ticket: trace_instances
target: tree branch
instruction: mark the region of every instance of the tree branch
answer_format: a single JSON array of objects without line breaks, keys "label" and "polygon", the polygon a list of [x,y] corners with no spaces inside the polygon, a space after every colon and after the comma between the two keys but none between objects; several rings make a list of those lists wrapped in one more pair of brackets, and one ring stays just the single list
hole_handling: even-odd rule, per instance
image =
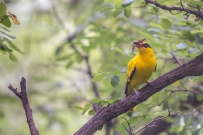
[{"label": "tree branch", "polygon": [[[164,10],[168,10],[169,12],[174,11],[186,12],[185,13],[186,19],[188,18],[190,14],[192,14],[196,16],[198,20],[199,18],[203,19],[203,15],[201,11],[200,13],[199,10],[198,8],[195,7],[195,9],[198,9],[198,10],[195,10],[184,8],[182,4],[182,0],[181,3],[181,7],[170,6],[162,5],[159,3],[155,1],[157,0],[143,0],[148,4],[150,4],[155,5],[155,6],[160,8]],[[188,5],[187,2],[186,4]],[[191,6],[190,4],[189,6]]]},{"label": "tree branch", "polygon": [[33,119],[31,107],[30,108],[29,102],[27,97],[26,86],[26,80],[23,76],[22,79],[20,83],[21,88],[21,92],[20,93],[17,91],[17,87],[16,89],[12,87],[14,86],[11,85],[7,87],[15,94],[15,95],[21,99],[24,109],[26,116],[30,131],[31,135],[39,135],[39,132],[36,127]]},{"label": "tree branch", "polygon": [[167,86],[175,82],[176,81],[188,76],[199,76],[203,74],[203,53],[202,53],[194,59],[176,68],[156,79],[155,81],[151,82],[153,85],[153,87],[147,85],[139,91],[141,96],[140,98],[138,97],[134,94],[127,97],[121,101],[103,108],[102,108],[100,112],[97,112],[95,116],[91,118],[88,122],[75,133],[75,135],[91,135],[95,133],[99,128],[112,119],[126,112],[132,108],[134,106],[145,101],[146,100],[154,94],[158,92]]}]

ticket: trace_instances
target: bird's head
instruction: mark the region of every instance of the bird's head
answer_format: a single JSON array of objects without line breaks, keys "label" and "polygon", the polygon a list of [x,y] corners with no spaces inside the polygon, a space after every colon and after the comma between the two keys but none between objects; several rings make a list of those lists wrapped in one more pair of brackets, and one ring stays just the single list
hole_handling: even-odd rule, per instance
[{"label": "bird's head", "polygon": [[139,50],[140,49],[151,48],[149,44],[144,41],[147,39],[140,39],[142,40],[134,41],[132,48],[132,50],[133,52],[136,46]]}]

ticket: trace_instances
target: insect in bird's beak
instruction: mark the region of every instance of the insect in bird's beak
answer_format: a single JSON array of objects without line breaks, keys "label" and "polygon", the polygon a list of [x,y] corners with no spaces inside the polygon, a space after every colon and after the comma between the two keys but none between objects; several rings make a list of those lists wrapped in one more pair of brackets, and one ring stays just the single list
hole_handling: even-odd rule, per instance
[{"label": "insect in bird's beak", "polygon": [[137,48],[143,47],[143,42],[146,40],[144,39],[140,39],[142,40],[134,41],[132,48],[132,51],[134,51],[135,47],[139,47]]},{"label": "insect in bird's beak", "polygon": [[133,51],[134,51],[135,47],[139,47],[140,45],[140,43],[136,41],[133,43],[132,50]]}]

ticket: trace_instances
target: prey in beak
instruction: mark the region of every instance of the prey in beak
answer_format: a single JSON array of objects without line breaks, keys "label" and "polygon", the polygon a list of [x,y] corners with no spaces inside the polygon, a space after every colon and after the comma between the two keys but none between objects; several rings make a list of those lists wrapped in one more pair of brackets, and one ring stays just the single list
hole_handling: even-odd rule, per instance
[{"label": "prey in beak", "polygon": [[137,48],[143,47],[143,42],[147,39],[140,39],[142,40],[134,41],[132,48],[132,51],[134,51],[135,47],[139,47]]}]

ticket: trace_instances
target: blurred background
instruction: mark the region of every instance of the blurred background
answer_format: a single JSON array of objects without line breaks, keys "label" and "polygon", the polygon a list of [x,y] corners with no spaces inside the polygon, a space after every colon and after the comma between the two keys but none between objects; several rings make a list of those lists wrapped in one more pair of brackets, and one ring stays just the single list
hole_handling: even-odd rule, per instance
[{"label": "blurred background", "polygon": [[[49,135],[53,134],[62,135],[66,135],[73,134],[87,122],[95,113],[92,108],[92,103],[97,102],[101,107],[118,102],[124,98],[125,76],[126,66],[129,61],[137,52],[131,51],[133,41],[145,38],[154,50],[157,60],[157,70],[152,76],[149,81],[153,80],[178,66],[171,59],[170,51],[172,51],[179,57],[181,62],[184,63],[194,58],[202,52],[203,48],[203,42],[202,37],[203,29],[202,20],[196,20],[195,16],[191,15],[187,20],[182,12],[175,15],[151,5],[141,8],[144,4],[142,0],[137,0],[133,3],[125,8],[121,6],[122,0],[59,0],[55,1],[49,0],[3,0],[9,11],[16,15],[21,25],[12,24],[8,29],[0,23],[0,31],[1,43],[4,36],[13,44],[5,43],[12,51],[13,56],[10,56],[8,52],[0,51],[0,135],[29,135],[29,130],[24,111],[21,102],[8,88],[9,83],[20,91],[20,82],[22,77],[25,77],[27,81],[27,88],[29,101],[33,112],[35,123],[41,135]],[[126,113],[113,120],[105,125],[102,130],[95,133],[97,135],[128,135],[122,123],[127,126],[125,118],[130,122],[133,130],[135,131],[158,116],[166,116],[168,112],[166,105],[166,100],[172,113],[180,112],[178,115],[156,123],[158,127],[154,127],[148,128],[138,134],[180,135],[200,135],[202,132],[203,120],[202,105],[203,95],[186,92],[188,90],[195,92],[203,92],[203,76],[197,77],[187,77],[165,88],[137,107],[136,111]],[[177,0],[168,1],[162,0],[157,0],[158,2],[172,6],[179,4]],[[201,0],[196,0],[196,4],[192,1],[188,1],[201,7],[203,7]],[[185,2],[184,7],[189,8]]]}]

